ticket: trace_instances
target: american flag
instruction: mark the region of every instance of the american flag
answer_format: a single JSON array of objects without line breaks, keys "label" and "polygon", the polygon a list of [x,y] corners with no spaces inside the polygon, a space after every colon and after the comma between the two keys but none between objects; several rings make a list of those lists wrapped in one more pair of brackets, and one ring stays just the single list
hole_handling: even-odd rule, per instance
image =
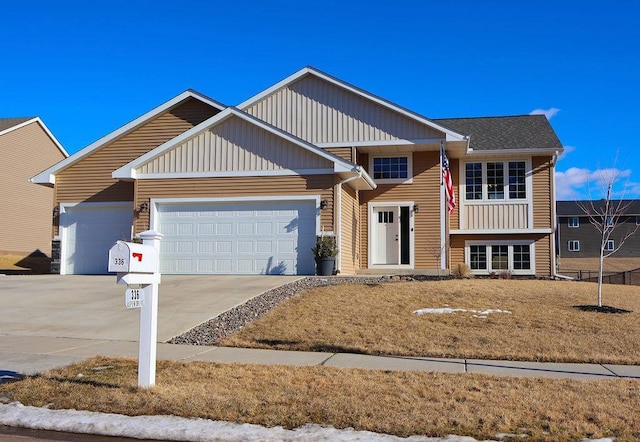
[{"label": "american flag", "polygon": [[448,210],[449,214],[453,214],[456,203],[451,174],[448,160],[445,152],[444,143],[441,143],[441,153],[442,173],[443,183],[445,186],[445,196]]}]

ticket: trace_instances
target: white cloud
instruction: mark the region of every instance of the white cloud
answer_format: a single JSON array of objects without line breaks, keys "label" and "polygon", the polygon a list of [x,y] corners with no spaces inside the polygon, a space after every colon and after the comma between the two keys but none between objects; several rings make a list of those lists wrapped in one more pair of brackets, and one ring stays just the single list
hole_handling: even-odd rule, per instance
[{"label": "white cloud", "polygon": [[616,177],[616,182],[613,193],[616,198],[635,198],[640,197],[640,183],[628,181],[632,172],[630,169],[622,170],[615,168],[608,168],[592,170],[582,168],[572,167],[564,171],[556,171],[555,175],[556,181],[556,199],[561,200],[594,199],[598,199],[606,197],[606,188],[612,177]]},{"label": "white cloud", "polygon": [[560,110],[560,109],[553,107],[550,108],[545,110],[546,109],[535,109],[531,111],[529,115],[539,115],[541,114],[546,116],[549,121],[553,116],[555,116]]},{"label": "white cloud", "polygon": [[564,149],[562,154],[559,156],[558,161],[561,160],[567,155],[575,151],[577,149],[573,146],[565,145],[567,146],[563,146]]}]

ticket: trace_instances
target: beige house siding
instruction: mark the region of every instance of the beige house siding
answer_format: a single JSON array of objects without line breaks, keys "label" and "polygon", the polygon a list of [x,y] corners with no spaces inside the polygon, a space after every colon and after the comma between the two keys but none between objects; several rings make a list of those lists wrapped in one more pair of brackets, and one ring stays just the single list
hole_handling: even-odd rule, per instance
[{"label": "beige house siding", "polygon": [[237,172],[254,171],[274,171],[286,169],[296,170],[333,168],[333,162],[290,142],[240,118],[230,118],[146,163],[136,170],[141,174],[175,173]]},{"label": "beige house siding", "polygon": [[112,171],[132,161],[161,144],[173,138],[215,114],[219,111],[198,100],[191,98],[140,127],[122,136],[59,173],[56,177],[56,203],[65,202],[96,202],[129,201],[133,199],[133,183],[118,181],[112,178]]},{"label": "beige house siding", "polygon": [[64,155],[38,122],[34,122],[0,136],[0,186],[0,204],[3,209],[0,238],[0,253],[13,253],[26,255],[38,250],[48,255],[51,253],[51,217],[53,206],[53,189],[29,183],[29,179],[43,170],[64,159]]},{"label": "beige house siding", "polygon": [[[329,201],[328,209],[321,212],[321,226],[326,231],[332,231],[334,227],[333,220],[333,199],[334,179],[333,175],[310,175],[306,176],[283,176],[249,177],[201,178],[169,179],[142,179],[136,181],[135,207],[139,207],[142,202],[149,203],[152,198],[212,198],[245,197],[253,196],[258,197],[284,195],[320,195],[320,198]],[[150,228],[149,212],[138,213],[134,221],[134,226],[136,234]]]},{"label": "beige house siding", "polygon": [[436,130],[352,92],[312,75],[307,75],[246,108],[246,112],[311,143],[333,143],[379,141],[386,141],[403,139],[416,140],[421,139],[442,138],[442,133]]},{"label": "beige house siding", "polygon": [[458,263],[465,263],[465,241],[474,240],[485,241],[489,242],[494,241],[508,241],[527,240],[534,241],[535,249],[535,269],[536,275],[543,276],[548,276],[552,274],[551,261],[550,236],[542,234],[502,235],[453,235],[450,240],[451,246],[450,252],[452,269],[456,267]]},{"label": "beige house siding", "polygon": [[[360,195],[361,237],[361,255],[360,264],[363,269],[368,267],[368,203],[373,202],[412,201],[420,207],[419,212],[414,215],[414,240],[414,265],[415,269],[435,269],[440,268],[440,258],[435,255],[435,250],[440,249],[440,181],[439,152],[413,152],[413,184],[380,184],[374,191],[362,191]],[[368,164],[368,154],[360,154],[359,158],[362,164]]]},{"label": "beige house siding", "polygon": [[534,228],[548,228],[553,227],[555,223],[551,218],[551,203],[552,199],[551,188],[553,168],[551,164],[551,157],[533,157],[532,162],[533,186],[533,214]]},{"label": "beige house siding", "polygon": [[325,148],[324,150],[333,154],[347,161],[354,162],[355,164],[355,157],[354,159],[355,154],[354,149],[350,147],[335,147],[331,148]]},{"label": "beige house siding", "polygon": [[346,184],[342,186],[341,209],[342,213],[340,254],[341,252],[341,274],[354,274],[360,268],[358,252],[360,248],[359,225],[360,214],[359,213],[358,192]]}]

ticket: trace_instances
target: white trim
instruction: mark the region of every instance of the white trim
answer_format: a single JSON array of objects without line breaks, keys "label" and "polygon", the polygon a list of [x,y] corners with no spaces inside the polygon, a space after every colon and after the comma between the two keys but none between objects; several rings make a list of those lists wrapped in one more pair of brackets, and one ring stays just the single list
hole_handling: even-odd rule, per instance
[{"label": "white trim", "polygon": [[494,229],[472,230],[468,230],[460,229],[450,230],[449,235],[459,235],[482,234],[501,234],[505,235],[518,234],[549,234],[553,232],[553,228],[538,228],[534,229]]},{"label": "white trim", "polygon": [[307,66],[270,87],[258,94],[239,104],[237,107],[243,110],[275,92],[297,81],[307,75],[313,75],[334,85],[375,103],[383,107],[393,111],[446,134],[446,140],[464,141],[466,137],[440,125],[428,119],[383,99],[351,85],[309,66]]},{"label": "white trim", "polygon": [[372,141],[358,141],[340,142],[318,143],[316,145],[322,148],[345,147],[361,147],[388,146],[409,145],[438,144],[446,139],[443,138],[433,138],[429,139],[415,139],[411,140],[401,139],[392,140]]},{"label": "white trim", "polygon": [[[369,154],[369,167],[370,175],[376,184],[413,184],[413,155],[411,151],[406,153],[390,153],[386,154],[382,153],[378,154]],[[403,157],[407,157],[407,178],[381,179],[375,179],[374,159],[379,158],[400,158]]]},{"label": "white trim", "polygon": [[558,149],[542,148],[534,148],[512,149],[503,149],[481,150],[474,150],[470,148],[467,151],[467,156],[479,156],[477,157],[486,156],[497,156],[502,157],[511,155],[516,156],[528,155],[537,156],[543,156],[547,155],[552,156],[557,155]]},{"label": "white trim", "polygon": [[[536,275],[535,240],[465,240],[465,262],[471,269],[470,246],[475,245],[483,245],[487,247],[487,270],[479,269],[471,270],[471,273],[481,275],[486,275],[492,272],[498,273],[499,272],[508,271],[515,275]],[[488,248],[494,245],[498,246],[505,245],[509,246],[508,251],[508,270],[491,269],[491,257]],[[513,245],[528,245],[530,254],[530,264],[531,268],[527,270],[517,269],[519,270],[513,269]]]},{"label": "white trim", "polygon": [[63,224],[63,215],[67,214],[68,209],[80,206],[90,208],[126,208],[130,207],[134,211],[134,206],[133,202],[101,202],[95,203],[77,202],[75,203],[60,203],[59,221],[58,230],[58,235],[60,239],[60,275],[66,275],[67,246],[66,243],[68,233],[66,228]]},{"label": "white trim", "polygon": [[[415,204],[414,201],[373,201],[368,203],[368,237],[367,239],[368,243],[367,264],[369,269],[414,269],[415,263],[415,214],[412,209]],[[372,263],[372,256],[374,236],[372,233],[374,221],[373,218],[373,212],[374,208],[379,208],[390,207],[397,208],[409,206],[409,212],[410,216],[409,223],[409,245],[410,249],[409,264],[399,264],[395,265],[375,264]],[[401,241],[399,241],[398,259],[399,263],[401,259]],[[400,225],[398,222],[398,232],[400,235]]]},{"label": "white trim", "polygon": [[[321,195],[294,195],[290,196],[271,196],[255,197],[251,196],[247,197],[209,197],[201,198],[197,197],[189,198],[150,198],[150,230],[158,230],[158,206],[165,204],[181,205],[198,204],[232,203],[245,202],[249,203],[254,202],[283,201],[311,201],[315,203],[316,209],[316,237],[322,233],[320,224],[321,212],[320,205]],[[331,234],[325,231],[324,234]]]},{"label": "white trim", "polygon": [[[580,241],[578,240],[568,240],[568,242],[567,247],[569,252],[579,252],[580,250]],[[572,245],[577,247],[572,248]]]},{"label": "white trim", "polygon": [[94,142],[71,156],[31,178],[31,182],[42,184],[55,184],[55,175],[59,172],[74,164],[103,146],[152,119],[189,98],[194,98],[212,106],[219,110],[226,109],[224,105],[205,96],[193,90],[187,90],[166,102]]},{"label": "white trim", "polygon": [[6,134],[19,129],[35,122],[38,123],[48,136],[53,142],[63,155],[66,158],[70,156],[67,152],[39,117],[35,117],[28,120],[6,129],[0,132],[0,137]]},{"label": "white trim", "polygon": [[238,171],[212,172],[171,173],[136,174],[134,179],[162,179],[185,178],[209,178],[232,177],[245,177],[268,176],[284,176],[311,175],[334,174],[334,169],[305,169],[299,170],[281,169],[279,170]]},{"label": "white trim", "polygon": [[[567,227],[570,228],[579,228],[580,226],[580,220],[579,222],[580,217],[578,216],[571,216],[567,217]],[[576,225],[572,225],[572,221],[575,220],[577,221]]]},{"label": "white trim", "polygon": [[[308,143],[266,123],[246,113],[230,107],[190,129],[178,136],[168,141],[116,170],[112,173],[112,177],[118,179],[134,179],[138,178],[136,169],[155,158],[218,124],[232,117],[237,117],[264,130],[290,142],[333,163],[335,167],[331,173],[338,172],[353,172],[358,173],[357,166],[343,159],[312,144]],[[171,174],[171,177],[177,177],[177,174]]]}]

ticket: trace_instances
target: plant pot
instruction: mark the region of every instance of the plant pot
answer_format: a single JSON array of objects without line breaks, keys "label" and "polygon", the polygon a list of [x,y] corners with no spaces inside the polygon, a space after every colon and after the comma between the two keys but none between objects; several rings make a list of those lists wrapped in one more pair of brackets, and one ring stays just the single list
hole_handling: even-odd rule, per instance
[{"label": "plant pot", "polygon": [[320,276],[328,276],[333,275],[335,264],[335,257],[315,257],[316,265],[316,274]]}]

